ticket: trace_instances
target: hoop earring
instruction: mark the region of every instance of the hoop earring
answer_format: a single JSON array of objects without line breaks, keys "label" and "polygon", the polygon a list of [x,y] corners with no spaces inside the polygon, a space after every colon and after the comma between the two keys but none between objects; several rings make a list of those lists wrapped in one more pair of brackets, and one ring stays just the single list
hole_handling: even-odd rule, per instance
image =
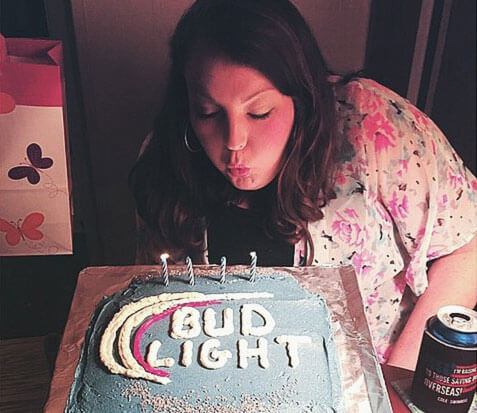
[{"label": "hoop earring", "polygon": [[189,124],[187,124],[185,129],[184,136],[184,143],[186,148],[189,152],[194,153],[200,152],[202,148],[200,147],[196,149],[192,148],[188,141],[188,136]]}]

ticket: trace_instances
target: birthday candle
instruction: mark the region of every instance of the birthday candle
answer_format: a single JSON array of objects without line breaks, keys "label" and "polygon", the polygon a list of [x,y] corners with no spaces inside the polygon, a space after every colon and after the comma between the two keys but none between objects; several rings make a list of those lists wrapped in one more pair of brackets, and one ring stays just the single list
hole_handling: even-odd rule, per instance
[{"label": "birthday candle", "polygon": [[226,258],[227,257],[223,256],[221,258],[220,270],[220,274],[221,278],[220,279],[220,283],[225,283],[226,267]]},{"label": "birthday candle", "polygon": [[193,268],[192,261],[190,257],[189,256],[187,257],[186,258],[187,272],[189,280],[189,283],[192,287],[195,283]]},{"label": "birthday candle", "polygon": [[162,264],[162,276],[165,287],[169,285],[169,280],[167,264],[167,258],[170,256],[166,253],[165,253],[160,256],[160,257]]},{"label": "birthday candle", "polygon": [[253,282],[255,281],[256,273],[257,256],[255,251],[251,251],[253,252],[250,252],[251,261],[250,268],[250,281]]}]

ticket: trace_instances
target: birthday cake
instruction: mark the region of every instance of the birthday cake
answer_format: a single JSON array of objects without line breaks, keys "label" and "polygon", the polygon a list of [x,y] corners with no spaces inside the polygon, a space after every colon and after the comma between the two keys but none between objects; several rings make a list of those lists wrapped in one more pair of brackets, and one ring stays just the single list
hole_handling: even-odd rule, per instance
[{"label": "birthday cake", "polygon": [[219,282],[217,272],[195,277],[193,284],[185,273],[171,277],[167,287],[160,277],[133,281],[128,288],[104,299],[97,308],[90,323],[67,403],[65,412],[195,412],[199,413],[226,412],[335,412],[343,409],[339,366],[327,306],[322,298],[305,290],[291,275],[271,273],[258,274],[251,283],[248,274],[228,274],[223,283]]}]

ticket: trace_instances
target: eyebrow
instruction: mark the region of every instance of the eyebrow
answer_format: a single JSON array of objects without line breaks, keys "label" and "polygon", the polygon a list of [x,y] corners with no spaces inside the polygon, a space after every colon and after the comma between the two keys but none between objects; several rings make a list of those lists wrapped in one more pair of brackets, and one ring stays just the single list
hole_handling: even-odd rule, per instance
[{"label": "eyebrow", "polygon": [[[266,92],[274,91],[275,89],[271,87],[267,87],[267,88],[255,92],[242,100],[241,99],[241,104],[244,104],[254,99],[260,95]],[[215,103],[217,102],[204,90],[200,90],[198,88],[195,92],[199,97],[205,98],[212,101]]]},{"label": "eyebrow", "polygon": [[273,88],[270,87],[263,89],[249,96],[240,102],[242,103],[246,103],[262,94],[263,93],[276,90]]}]

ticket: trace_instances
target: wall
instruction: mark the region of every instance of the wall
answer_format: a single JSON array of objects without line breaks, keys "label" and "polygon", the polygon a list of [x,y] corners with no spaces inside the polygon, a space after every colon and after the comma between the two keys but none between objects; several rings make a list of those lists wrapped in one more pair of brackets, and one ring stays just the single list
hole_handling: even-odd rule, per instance
[{"label": "wall", "polygon": [[[158,107],[164,86],[168,62],[167,41],[177,21],[191,0],[71,0],[73,18],[86,119],[86,127],[93,185],[91,197],[95,197],[98,217],[101,253],[95,263],[114,264],[132,263],[134,250],[134,204],[127,187],[127,177],[136,157],[140,143],[149,130]],[[370,0],[297,0],[296,3],[312,26],[331,68],[338,71],[360,70],[364,61],[370,4]]]},{"label": "wall", "polygon": [[448,28],[443,43],[442,57],[437,73],[434,94],[431,100],[428,95],[426,102],[427,112],[447,136],[457,152],[472,172],[477,175],[476,118],[476,30],[476,4],[474,0],[455,1],[450,4]]}]

